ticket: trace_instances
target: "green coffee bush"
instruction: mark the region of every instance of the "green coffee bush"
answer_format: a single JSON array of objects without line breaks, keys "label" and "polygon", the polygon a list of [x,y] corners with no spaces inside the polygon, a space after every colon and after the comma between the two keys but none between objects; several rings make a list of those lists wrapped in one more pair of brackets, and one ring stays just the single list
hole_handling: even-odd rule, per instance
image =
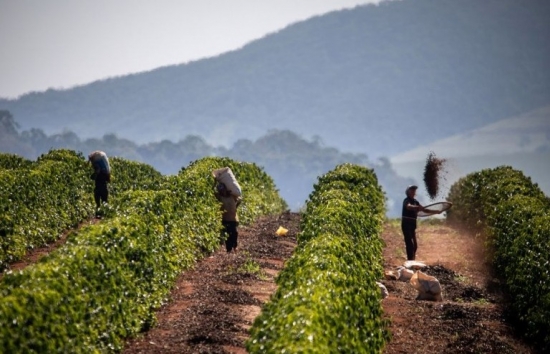
[{"label": "green coffee bush", "polygon": [[45,245],[56,240],[64,230],[74,226],[87,217],[91,206],[91,198],[85,171],[86,164],[82,155],[68,150],[54,150],[39,157],[36,162],[25,162],[21,159],[11,158],[11,161],[18,161],[16,168],[0,170],[0,210],[2,210],[2,217],[0,224],[0,268],[5,269],[9,263],[19,260],[27,250]]},{"label": "green coffee bush", "polygon": [[[0,269],[4,269],[11,263],[20,259],[28,250],[46,245],[58,239],[63,231],[68,229],[91,217],[94,210],[93,193],[94,183],[90,178],[92,171],[91,166],[81,153],[60,149],[41,155],[35,163],[13,155],[0,154],[0,164],[5,168],[0,170],[0,209],[3,213],[0,224]],[[115,206],[118,195],[130,190],[158,189],[163,176],[149,165],[114,157],[110,160],[113,177],[110,187],[110,200]]]},{"label": "green coffee bush", "polygon": [[[118,191],[108,217],[98,224],[87,226],[70,235],[65,245],[22,271],[5,274],[0,285],[0,352],[13,353],[44,352],[52,353],[59,352],[85,353],[121,351],[124,339],[151,327],[155,322],[154,311],[164,304],[178,274],[194,265],[197,259],[219,247],[220,207],[213,193],[210,167],[232,163],[243,177],[239,180],[253,207],[248,208],[246,219],[251,220],[260,216],[259,212],[280,213],[286,205],[273,188],[271,179],[252,164],[243,164],[226,159],[209,158],[194,163],[176,176],[158,177],[154,171],[145,169],[141,177],[148,181],[141,191],[139,182],[127,189]],[[118,176],[124,175],[123,163],[129,171],[140,166],[122,161],[113,163],[113,171],[122,171]],[[131,185],[136,178],[128,178],[129,183],[123,185]],[[262,205],[263,194],[268,202]],[[136,176],[134,171],[125,174]]]},{"label": "green coffee bush", "polygon": [[522,196],[515,196],[499,205],[490,223],[489,231],[490,244],[494,253],[493,259],[496,271],[505,282],[507,291],[512,297],[511,306],[514,314],[521,324],[521,329],[530,339],[542,344],[545,353],[550,347],[550,284],[550,216],[549,209],[545,208],[545,203],[532,197]]},{"label": "green coffee bush", "polygon": [[455,204],[448,214],[449,221],[474,230],[485,237],[488,255],[494,266],[495,272],[503,281],[505,289],[510,296],[512,314],[517,320],[518,329],[524,333],[526,337],[535,342],[545,352],[550,350],[550,278],[550,207],[549,200],[536,184],[532,183],[529,177],[524,176],[522,172],[505,166],[469,174],[457,182],[451,187],[448,199]]},{"label": "green coffee bush", "polygon": [[302,230],[298,238],[299,242],[294,254],[288,261],[277,279],[278,288],[251,328],[251,337],[247,342],[247,351],[257,353],[365,353],[380,352],[389,336],[386,321],[382,319],[381,296],[376,281],[382,277],[382,246],[380,236],[385,211],[383,194],[372,171],[359,166],[346,164],[339,166],[320,178],[309,198],[302,220]]},{"label": "green coffee bush", "polygon": [[502,166],[492,169],[485,169],[478,172],[472,173],[467,176],[460,179],[451,186],[447,199],[453,202],[453,208],[447,212],[447,220],[451,223],[455,223],[462,226],[466,226],[475,231],[482,231],[486,225],[487,218],[491,217],[499,203],[511,198],[516,195],[521,195],[533,197],[542,200],[546,199],[544,194],[540,188],[532,182],[530,177],[526,176],[520,171],[516,170],[509,166]]}]

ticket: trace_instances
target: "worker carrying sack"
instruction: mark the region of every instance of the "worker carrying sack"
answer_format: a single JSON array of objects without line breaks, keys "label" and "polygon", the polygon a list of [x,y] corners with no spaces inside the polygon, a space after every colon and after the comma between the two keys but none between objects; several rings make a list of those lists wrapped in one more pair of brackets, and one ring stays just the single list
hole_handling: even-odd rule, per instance
[{"label": "worker carrying sack", "polygon": [[240,197],[242,194],[241,188],[236,179],[233,173],[229,167],[222,167],[224,168],[217,169],[212,172],[213,177],[215,178],[218,183],[223,183],[230,193],[236,197]]},{"label": "worker carrying sack", "polygon": [[91,162],[94,169],[97,173],[101,172],[102,173],[110,174],[111,172],[108,158],[104,151],[94,151],[88,156],[89,158],[90,163]]}]

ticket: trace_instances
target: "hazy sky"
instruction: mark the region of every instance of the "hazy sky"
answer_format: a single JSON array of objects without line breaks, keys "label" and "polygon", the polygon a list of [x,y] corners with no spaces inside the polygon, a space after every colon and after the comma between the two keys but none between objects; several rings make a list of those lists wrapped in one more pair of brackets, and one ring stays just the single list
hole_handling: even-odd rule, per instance
[{"label": "hazy sky", "polygon": [[163,66],[188,62],[239,48],[250,41],[283,28],[289,24],[331,11],[369,3],[377,3],[381,0],[142,0],[0,0],[0,97],[13,98],[31,91],[41,91],[51,88],[67,88],[105,78],[154,69]]}]

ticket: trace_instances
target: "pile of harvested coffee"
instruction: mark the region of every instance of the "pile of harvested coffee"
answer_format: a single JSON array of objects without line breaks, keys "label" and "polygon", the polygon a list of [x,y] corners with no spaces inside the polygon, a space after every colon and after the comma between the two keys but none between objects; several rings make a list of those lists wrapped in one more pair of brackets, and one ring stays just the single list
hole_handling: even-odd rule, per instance
[{"label": "pile of harvested coffee", "polygon": [[431,199],[435,199],[439,192],[439,183],[446,159],[441,159],[437,158],[434,152],[430,152],[427,158],[424,173],[424,180],[427,192]]}]

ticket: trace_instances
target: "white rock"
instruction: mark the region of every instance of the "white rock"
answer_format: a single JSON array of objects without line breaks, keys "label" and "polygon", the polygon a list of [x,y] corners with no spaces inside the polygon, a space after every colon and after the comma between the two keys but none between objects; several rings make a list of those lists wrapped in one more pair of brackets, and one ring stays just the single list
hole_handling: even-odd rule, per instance
[{"label": "white rock", "polygon": [[383,299],[389,296],[389,293],[386,287],[382,283],[378,282],[375,283],[380,287],[381,293]]}]

